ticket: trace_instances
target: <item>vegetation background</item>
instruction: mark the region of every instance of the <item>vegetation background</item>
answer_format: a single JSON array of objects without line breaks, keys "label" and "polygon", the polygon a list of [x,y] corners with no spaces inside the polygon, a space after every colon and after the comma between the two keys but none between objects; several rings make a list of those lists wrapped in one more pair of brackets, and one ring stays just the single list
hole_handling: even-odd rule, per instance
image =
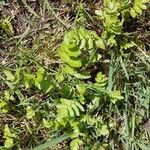
[{"label": "vegetation background", "polygon": [[[150,148],[150,8],[149,1],[145,0],[134,0],[136,1],[124,0],[119,2],[130,2],[132,8],[138,1],[143,8],[134,14],[133,12],[126,18],[118,16],[116,22],[106,13],[104,1],[105,2],[111,2],[109,7],[112,12],[118,6],[115,0],[80,0],[0,0],[0,149],[24,150],[29,149],[50,149],[69,149],[74,150],[83,149],[104,150],[102,149],[123,150],[149,150]],[[82,66],[74,62],[68,65],[66,56],[64,61],[60,48],[66,40],[70,41],[75,38],[74,36],[83,31],[82,39],[76,39],[83,45],[81,58],[87,57],[86,63]],[[101,8],[105,13],[104,18],[99,17]],[[87,48],[83,39],[89,37]],[[124,20],[122,24],[117,24],[121,19]],[[46,145],[37,146],[49,141]],[[121,7],[119,13],[124,14]],[[83,70],[87,74],[80,74]],[[70,47],[67,44],[67,51]],[[78,29],[73,32],[73,28]],[[68,68],[63,68],[65,64]],[[91,60],[90,55],[94,56]],[[108,36],[112,37],[111,41]],[[72,54],[77,56],[77,53]],[[112,4],[115,2],[116,6]]]}]

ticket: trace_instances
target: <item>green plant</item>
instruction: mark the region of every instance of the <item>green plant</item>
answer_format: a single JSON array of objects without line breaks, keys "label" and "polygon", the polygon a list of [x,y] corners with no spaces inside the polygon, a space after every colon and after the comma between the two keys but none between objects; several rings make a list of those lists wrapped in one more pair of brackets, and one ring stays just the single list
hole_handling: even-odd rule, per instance
[{"label": "green plant", "polygon": [[0,21],[0,28],[2,28],[8,35],[13,34],[14,34],[14,30],[12,25],[11,22],[12,18],[9,16],[4,19]]},{"label": "green plant", "polygon": [[133,18],[135,18],[137,16],[142,14],[142,11],[147,9],[146,3],[150,2],[148,1],[150,0],[140,0],[142,1],[138,0],[134,0],[134,3],[132,8],[131,6],[130,13]]},{"label": "green plant", "polygon": [[[54,5],[46,0],[39,2],[40,12],[33,9],[30,3],[23,0],[24,5],[33,18],[29,21],[29,26],[21,37],[13,36],[15,29],[11,23],[14,19],[7,18],[1,21],[1,29],[13,38],[8,40],[10,44],[5,41],[9,51],[8,56],[10,63],[7,64],[7,56],[0,66],[1,71],[0,78],[1,87],[0,94],[0,149],[32,149],[39,150],[48,148],[53,149],[69,149],[73,150],[84,149],[98,150],[99,149],[145,149],[149,148],[149,138],[147,130],[149,130],[149,124],[144,125],[146,119],[150,117],[149,109],[150,97],[150,91],[149,86],[150,82],[149,75],[150,64],[148,50],[149,43],[144,42],[140,40],[139,31],[128,31],[128,26],[137,19],[131,20],[136,17],[143,21],[141,15],[148,6],[148,0],[104,0],[101,8],[96,11],[96,17],[92,10],[99,7],[98,3],[90,1],[90,3],[81,1],[79,3],[73,2],[74,7],[71,13],[77,13],[71,29],[67,31],[61,43],[60,37],[65,33],[61,25],[68,29],[68,20],[57,14],[61,10],[53,8]],[[44,20],[44,28],[33,29],[36,21],[41,16],[40,22]],[[48,13],[56,18],[59,23],[54,22],[52,17],[49,22],[46,20]],[[95,32],[100,25],[94,26],[93,22],[96,24],[101,22],[102,34]],[[141,34],[143,38],[148,36],[148,28]],[[142,22],[142,28],[146,24]],[[52,20],[53,24],[48,25]],[[41,2],[43,5],[41,9]]]},{"label": "green plant", "polygon": [[17,137],[15,135],[15,134],[10,131],[10,129],[6,123],[4,130],[4,133],[5,143],[4,143],[6,148],[12,148],[14,144],[14,142],[13,138]]},{"label": "green plant", "polygon": [[[77,148],[80,144],[85,143],[85,142],[87,135],[89,138],[91,133],[87,130],[84,128],[90,128],[95,132],[96,136],[107,135],[109,132],[107,123],[103,122],[103,119],[99,116],[97,116],[94,112],[98,107],[101,102],[106,100],[108,97],[110,100],[110,102],[114,103],[118,100],[123,98],[120,94],[120,92],[115,90],[113,91],[107,90],[107,79],[100,71],[95,78],[95,83],[86,84],[82,80],[75,77],[75,82],[79,82],[76,84],[76,88],[73,88],[74,84],[69,86],[73,91],[71,92],[69,97],[73,98],[71,99],[67,99],[64,97],[60,98],[58,102],[56,100],[55,104],[57,109],[56,110],[56,119],[49,122],[48,122],[44,118],[43,123],[46,128],[50,128],[54,130],[63,130],[67,133],[71,134],[70,136],[73,140],[70,144],[71,148],[75,144]],[[38,87],[39,90],[43,90],[43,92],[47,93],[47,88],[48,90],[51,86],[51,82],[47,82],[47,78],[48,74],[43,68],[41,68],[37,71],[36,75],[33,75],[29,73],[25,73],[25,71],[20,71],[13,75],[10,71],[6,70],[4,72],[6,76],[7,81],[9,81],[12,86],[13,87],[18,84],[23,83],[23,84],[26,89],[34,86]],[[36,112],[31,106],[27,106],[26,109],[26,118],[30,120],[33,120],[36,114]],[[61,88],[60,87],[64,88],[64,85],[62,83],[58,81],[58,83],[52,85],[55,86],[55,91],[57,87]],[[45,82],[49,84],[48,88],[47,87],[45,91]],[[63,96],[67,92],[63,90],[61,95]],[[20,81],[20,78],[19,74],[22,74],[21,79]],[[54,96],[56,97],[57,92]],[[44,86],[40,85],[44,84]],[[65,96],[68,97],[68,95]],[[83,138],[78,138],[81,137]],[[93,138],[95,137],[90,137]]]},{"label": "green plant", "polygon": [[[88,30],[87,30],[83,28],[78,28],[80,29],[73,29],[66,34],[58,52],[60,57],[63,61],[65,63],[63,67],[63,71],[68,74],[70,74],[78,78],[89,78],[89,74],[88,73],[84,71],[88,65],[97,61],[101,57],[100,54],[96,53],[98,48],[105,49],[105,47],[103,39],[97,36],[95,32]],[[79,69],[83,71],[82,72],[78,72]]]},{"label": "green plant", "polygon": [[103,21],[104,31],[102,35],[103,39],[106,39],[108,45],[113,45],[117,46],[116,35],[118,35],[122,34],[122,30],[124,22],[127,20],[130,15],[134,18],[140,14],[140,15],[142,14],[142,10],[144,10],[147,8],[145,4],[149,2],[149,0],[145,0],[141,1],[142,0],[135,0],[132,4],[132,1],[130,0],[119,0],[121,1],[115,0],[104,0],[104,8],[100,10],[96,10],[95,12]]}]

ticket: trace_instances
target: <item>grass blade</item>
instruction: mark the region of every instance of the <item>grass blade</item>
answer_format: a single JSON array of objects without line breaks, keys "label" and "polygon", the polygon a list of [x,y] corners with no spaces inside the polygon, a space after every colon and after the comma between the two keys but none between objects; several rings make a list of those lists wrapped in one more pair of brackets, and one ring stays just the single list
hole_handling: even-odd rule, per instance
[{"label": "grass blade", "polygon": [[39,18],[41,17],[27,4],[26,0],[22,0],[22,2],[30,13]]},{"label": "grass blade", "polygon": [[124,64],[123,60],[121,56],[120,59],[121,66],[124,72],[127,79],[128,81],[129,79],[129,75],[126,68],[125,63]]},{"label": "grass blade", "polygon": [[108,90],[111,90],[113,86],[113,70],[114,72],[113,63],[113,52],[111,52],[111,61],[109,67],[109,71],[108,84]]},{"label": "grass blade", "polygon": [[146,145],[139,143],[138,142],[138,146],[143,150],[150,150],[150,147],[147,147]]},{"label": "grass blade", "polygon": [[67,135],[63,135],[53,140],[49,141],[34,148],[33,150],[46,150],[44,149],[49,148],[65,140],[69,138],[69,136]]}]

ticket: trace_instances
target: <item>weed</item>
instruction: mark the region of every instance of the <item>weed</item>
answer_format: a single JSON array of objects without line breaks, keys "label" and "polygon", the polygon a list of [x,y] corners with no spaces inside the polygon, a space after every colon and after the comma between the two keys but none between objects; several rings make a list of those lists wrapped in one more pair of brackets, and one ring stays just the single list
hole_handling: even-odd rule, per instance
[{"label": "weed", "polygon": [[[73,150],[84,149],[90,149],[94,150],[99,149],[140,149],[144,150],[149,149],[149,121],[150,114],[149,110],[150,100],[150,71],[150,62],[148,37],[149,29],[145,30],[145,26],[149,27],[145,20],[147,20],[146,14],[149,13],[149,0],[119,0],[104,0],[99,8],[99,2],[93,1],[86,2],[82,1],[76,2],[50,2],[47,0],[30,2],[22,0],[21,4],[13,1],[12,4],[13,14],[6,9],[11,3],[3,1],[0,7],[3,11],[0,23],[1,42],[0,53],[2,56],[0,68],[1,69],[0,78],[1,89],[0,94],[0,149],[31,149],[40,150],[49,148],[56,149],[69,149]],[[18,27],[25,29],[19,36],[16,31],[15,23],[20,20],[20,14],[24,14],[23,18],[27,25]],[[134,28],[133,21],[143,21],[143,25],[138,24],[138,28]],[[68,15],[70,3],[74,5],[70,9],[72,15]],[[132,29],[128,29],[130,24],[133,24]],[[139,31],[141,35],[138,37]],[[18,22],[16,26],[19,26]]]}]

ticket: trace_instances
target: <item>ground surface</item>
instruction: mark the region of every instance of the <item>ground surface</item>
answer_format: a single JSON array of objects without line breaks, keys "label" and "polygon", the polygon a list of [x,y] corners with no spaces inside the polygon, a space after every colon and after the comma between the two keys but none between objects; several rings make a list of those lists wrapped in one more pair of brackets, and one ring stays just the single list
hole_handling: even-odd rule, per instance
[{"label": "ground surface", "polygon": [[[76,21],[77,15],[80,5],[80,3],[76,1],[64,1],[58,0],[54,1],[48,0],[30,0],[26,2],[25,0],[0,0],[0,19],[1,23],[0,30],[0,145],[1,149],[5,149],[4,145],[6,138],[4,134],[4,128],[8,125],[11,131],[13,140],[14,147],[9,149],[31,149],[38,145],[63,134],[63,130],[54,131],[44,126],[41,119],[45,118],[50,119],[55,115],[55,103],[53,97],[58,96],[57,98],[61,96],[58,89],[56,89],[57,93],[58,94],[42,92],[34,87],[28,88],[28,83],[23,84],[19,83],[14,86],[14,83],[9,83],[4,74],[4,70],[8,70],[15,74],[19,69],[29,74],[34,74],[38,70],[38,66],[43,67],[48,73],[53,74],[57,73],[62,62],[59,57],[57,51],[65,34],[76,24],[79,26],[83,26],[87,29],[91,29],[101,36],[103,30],[102,22],[95,17],[95,10],[103,6],[101,1],[92,0],[82,1],[84,8],[83,19],[81,14],[80,19],[82,20]],[[135,37],[137,44],[134,48],[128,49],[121,54],[117,51],[114,50],[114,54],[113,61],[108,49],[100,51],[102,56],[101,60],[94,65],[96,66],[90,66],[88,70],[92,76],[90,79],[85,81],[87,83],[93,81],[97,73],[100,71],[109,78],[110,72],[110,64],[113,62],[113,85],[119,89],[123,95],[124,99],[122,102],[113,106],[108,104],[102,104],[103,108],[98,112],[103,113],[102,117],[106,122],[110,119],[111,121],[116,123],[116,127],[110,128],[109,136],[96,137],[96,142],[100,144],[100,149],[129,149],[133,150],[142,148],[142,146],[136,143],[139,143],[149,148],[150,144],[150,61],[150,7],[144,12],[143,15],[135,19],[129,19],[123,26],[124,35]],[[59,144],[51,149],[69,149],[70,138],[69,140]],[[27,116],[27,108],[31,107],[34,108],[35,112],[30,111]],[[64,84],[72,85],[72,81],[68,78],[68,82],[64,81]],[[2,99],[8,104],[4,108],[3,106]],[[84,149],[84,144],[81,144],[81,149]],[[93,138],[91,144],[96,143]],[[87,149],[92,145],[87,145]],[[86,17],[86,21],[82,22]],[[23,80],[21,76],[19,80]],[[33,120],[32,116],[36,117]]]}]

